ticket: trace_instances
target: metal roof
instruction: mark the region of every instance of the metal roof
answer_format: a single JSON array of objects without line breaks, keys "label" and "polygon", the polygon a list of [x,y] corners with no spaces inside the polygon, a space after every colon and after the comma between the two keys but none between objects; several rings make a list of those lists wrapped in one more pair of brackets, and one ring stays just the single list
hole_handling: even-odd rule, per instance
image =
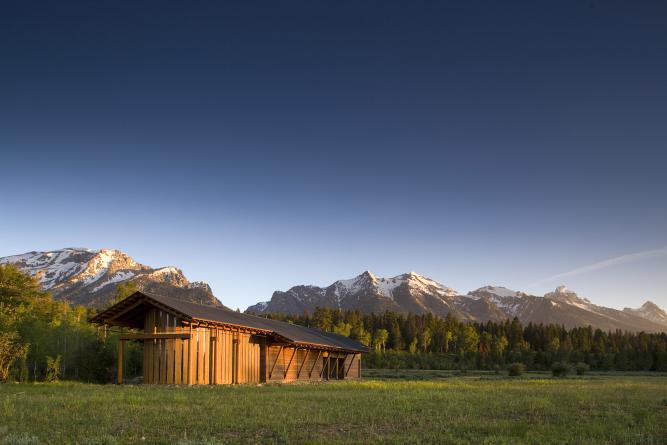
[{"label": "metal roof", "polygon": [[192,320],[206,321],[239,327],[249,328],[271,333],[292,343],[299,344],[317,346],[355,352],[368,352],[367,348],[357,341],[341,335],[289,323],[241,313],[226,309],[202,305],[168,297],[142,292],[136,292],[92,318],[90,322],[104,324],[121,310],[129,307],[129,304],[137,302],[143,299],[150,303],[151,300],[168,307]]}]

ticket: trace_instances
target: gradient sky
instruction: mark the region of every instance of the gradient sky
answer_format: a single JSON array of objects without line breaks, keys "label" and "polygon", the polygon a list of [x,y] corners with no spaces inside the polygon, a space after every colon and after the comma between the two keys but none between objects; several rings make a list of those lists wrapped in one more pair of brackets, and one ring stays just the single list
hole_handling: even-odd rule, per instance
[{"label": "gradient sky", "polygon": [[463,292],[491,283],[541,294],[563,283],[599,305],[638,307],[646,298],[667,307],[667,2],[660,1],[458,2],[156,2],[13,2],[2,3],[0,22],[0,256],[66,247],[116,248],[151,266],[177,265],[192,280],[206,280],[225,305],[243,308],[299,283],[326,285],[368,269],[383,277],[414,270]]}]

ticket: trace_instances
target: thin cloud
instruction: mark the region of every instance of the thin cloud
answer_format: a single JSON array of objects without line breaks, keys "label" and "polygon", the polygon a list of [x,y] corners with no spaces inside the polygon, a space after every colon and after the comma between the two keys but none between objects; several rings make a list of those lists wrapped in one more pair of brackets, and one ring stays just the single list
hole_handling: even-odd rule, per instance
[{"label": "thin cloud", "polygon": [[621,265],[658,257],[667,256],[667,247],[662,247],[664,248],[623,255],[608,259],[555,275],[545,279],[541,280],[533,284],[539,284],[566,277],[570,277],[580,275],[614,266]]}]

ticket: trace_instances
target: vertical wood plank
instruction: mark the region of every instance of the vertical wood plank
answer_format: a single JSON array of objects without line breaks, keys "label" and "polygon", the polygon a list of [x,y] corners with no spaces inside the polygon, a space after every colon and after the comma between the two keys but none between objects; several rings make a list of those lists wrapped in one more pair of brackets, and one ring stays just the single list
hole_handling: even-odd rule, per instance
[{"label": "vertical wood plank", "polygon": [[[183,384],[182,375],[183,341],[182,339],[174,339],[174,384]],[[178,326],[174,328],[175,332],[181,332],[182,328]]]},{"label": "vertical wood plank", "polygon": [[197,384],[203,384],[204,380],[204,368],[203,363],[204,349],[203,328],[197,328]]},{"label": "vertical wood plank", "polygon": [[167,369],[166,382],[168,384],[174,384],[175,355],[175,344],[173,339],[168,339],[165,341],[166,349],[166,365]]},{"label": "vertical wood plank", "polygon": [[[153,352],[154,356],[153,376],[155,385],[160,383],[160,340],[154,340]],[[159,332],[160,315],[160,311],[156,309],[155,312],[155,324],[153,328],[153,332]]]},{"label": "vertical wood plank", "polygon": [[191,385],[196,384],[196,358],[197,352],[196,331],[191,324],[189,328],[190,332],[190,337],[188,341],[188,384]]},{"label": "vertical wood plank", "polygon": [[220,359],[221,363],[221,383],[228,383],[228,357],[227,334],[226,330],[221,330],[221,355]]},{"label": "vertical wood plank", "polygon": [[[160,384],[167,384],[167,375],[166,354],[167,356],[166,347],[166,339],[160,339],[160,376],[159,380]],[[166,328],[167,322],[166,324],[167,314],[163,311],[159,311],[159,332],[164,332]]]},{"label": "vertical wood plank", "polygon": [[223,383],[222,378],[222,363],[223,343],[222,332],[219,328],[216,331],[216,365],[215,370],[216,376],[215,383],[218,384]]},{"label": "vertical wood plank", "polygon": [[238,376],[237,383],[245,383],[245,362],[244,358],[245,352],[245,347],[244,336],[241,332],[238,337],[237,350],[238,348],[237,359],[237,368]]},{"label": "vertical wood plank", "polygon": [[247,383],[248,381],[247,373],[248,369],[247,349],[248,343],[245,334],[241,334],[239,337],[239,383]]},{"label": "vertical wood plank", "polygon": [[205,328],[204,333],[204,358],[203,356],[204,362],[204,384],[210,384],[210,353],[211,345],[210,332],[211,332],[210,328]]},{"label": "vertical wood plank", "polygon": [[259,362],[259,383],[263,383],[267,381],[267,364],[266,366],[267,360],[267,355],[266,338],[262,337],[260,340],[259,355],[260,353]]},{"label": "vertical wood plank", "polygon": [[[151,364],[152,354],[152,350],[151,348],[152,344],[152,340],[144,340],[143,345],[143,368],[144,384],[151,384],[152,372]],[[150,320],[150,310],[146,312],[144,320],[144,333],[151,333]]]},{"label": "vertical wood plank", "polygon": [[233,372],[233,360],[232,356],[233,352],[233,339],[231,331],[226,331],[225,336],[225,343],[226,352],[225,357],[226,361],[225,370],[226,375],[225,382],[230,384],[233,382],[233,378],[232,374]]},{"label": "vertical wood plank", "polygon": [[[183,384],[188,384],[189,357],[189,347],[190,339],[184,339],[182,342],[182,364],[181,362],[182,372],[181,379]],[[181,331],[189,331],[189,328],[185,327],[181,327]]]},{"label": "vertical wood plank", "polygon": [[[153,383],[158,384],[160,383],[160,345],[159,340],[153,340]],[[157,332],[157,327],[159,324],[159,312],[156,308],[153,311],[153,323],[152,332],[155,333]]]}]

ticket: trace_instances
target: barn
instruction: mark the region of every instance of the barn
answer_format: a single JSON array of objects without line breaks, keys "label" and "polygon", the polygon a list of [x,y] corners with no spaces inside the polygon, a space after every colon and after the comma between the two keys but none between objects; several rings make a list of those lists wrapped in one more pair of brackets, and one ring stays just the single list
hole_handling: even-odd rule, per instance
[{"label": "barn", "polygon": [[121,331],[118,349],[118,382],[123,383],[123,354],[126,341],[143,341],[143,382],[150,384],[228,384],[361,379],[361,354],[368,350],[359,342],[340,335],[283,322],[142,292],[136,292],[91,318],[91,322],[106,328],[119,327]]}]

